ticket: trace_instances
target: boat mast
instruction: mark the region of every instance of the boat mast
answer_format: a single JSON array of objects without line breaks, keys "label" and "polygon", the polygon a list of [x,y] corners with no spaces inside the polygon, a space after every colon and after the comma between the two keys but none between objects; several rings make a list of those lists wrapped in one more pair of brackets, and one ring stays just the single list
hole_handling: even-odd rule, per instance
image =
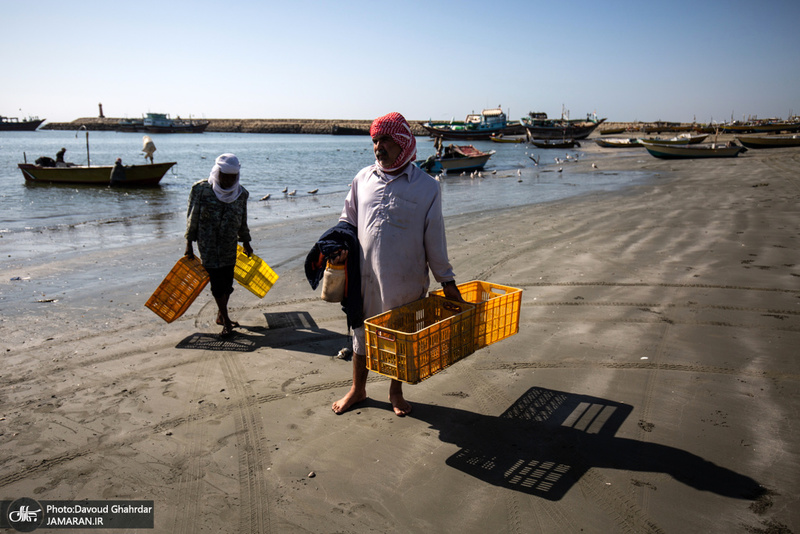
[{"label": "boat mast", "polygon": [[78,137],[78,133],[81,129],[86,130],[86,135],[85,133],[86,140],[87,162],[87,167],[90,167],[90,163],[89,142],[89,132],[85,125],[81,125],[81,126],[76,133],[76,138]]}]

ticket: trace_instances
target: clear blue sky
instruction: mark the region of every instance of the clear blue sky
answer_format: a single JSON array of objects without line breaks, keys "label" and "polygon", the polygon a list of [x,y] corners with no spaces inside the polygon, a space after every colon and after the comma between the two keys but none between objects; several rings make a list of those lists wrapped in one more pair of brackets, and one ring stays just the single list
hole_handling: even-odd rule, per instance
[{"label": "clear blue sky", "polygon": [[148,111],[207,118],[279,118],[368,119],[396,110],[412,120],[463,118],[468,113],[501,104],[513,120],[535,109],[559,117],[563,105],[575,119],[594,111],[612,121],[709,121],[800,114],[800,4],[797,0],[591,1],[483,0],[317,1],[97,1],[3,0],[0,57],[3,73],[0,88],[0,114],[8,116],[36,115],[54,122],[98,115],[98,102],[110,117],[139,117]]}]

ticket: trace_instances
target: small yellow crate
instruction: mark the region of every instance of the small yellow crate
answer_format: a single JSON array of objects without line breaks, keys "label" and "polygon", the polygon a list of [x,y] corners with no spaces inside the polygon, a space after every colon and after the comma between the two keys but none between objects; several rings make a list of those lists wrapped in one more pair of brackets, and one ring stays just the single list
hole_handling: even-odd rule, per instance
[{"label": "small yellow crate", "polygon": [[208,283],[209,279],[208,274],[197,256],[190,258],[183,256],[178,261],[148,300],[145,305],[168,323],[172,322],[182,316],[196,298],[202,291]]},{"label": "small yellow crate", "polygon": [[266,262],[254,254],[249,257],[245,254],[244,250],[241,245],[237,245],[237,258],[234,270],[234,279],[247,289],[260,298],[263,298],[279,277],[269,266]]},{"label": "small yellow crate", "polygon": [[411,384],[417,383],[429,377],[473,352],[473,308],[471,304],[456,302],[437,296],[430,296],[367,319],[364,324],[367,349],[367,368],[380,374]]},{"label": "small yellow crate", "polygon": [[[462,298],[468,302],[475,304],[474,333],[475,350],[482,348],[518,333],[521,307],[522,289],[481,281],[471,281],[458,285]],[[430,293],[434,295],[444,296],[443,290],[439,289]]]}]

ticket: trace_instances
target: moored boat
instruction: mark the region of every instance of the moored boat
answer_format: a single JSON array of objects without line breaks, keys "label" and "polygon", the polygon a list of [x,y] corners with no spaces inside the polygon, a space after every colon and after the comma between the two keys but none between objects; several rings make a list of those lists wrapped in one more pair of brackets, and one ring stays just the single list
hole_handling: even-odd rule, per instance
[{"label": "moored boat", "polygon": [[471,145],[463,145],[457,146],[452,144],[444,148],[444,153],[441,157],[433,155],[425,160],[419,160],[414,163],[428,173],[448,172],[447,173],[482,169],[495,152],[494,150],[487,152],[480,151]]},{"label": "moored boat", "polygon": [[554,148],[564,149],[573,148],[577,146],[580,147],[580,143],[573,139],[564,139],[560,140],[554,139],[542,139],[544,140],[531,139],[529,143],[537,147],[545,149]]},{"label": "moored boat", "polygon": [[10,117],[0,116],[0,131],[34,131],[43,123],[45,119],[38,119],[38,117],[30,117],[27,119],[21,121],[15,117]]},{"label": "moored boat", "polygon": [[598,146],[606,148],[640,148],[644,146],[640,143],[638,138],[609,138],[603,139],[597,138],[593,140]]},{"label": "moored boat", "polygon": [[759,149],[774,148],[795,147],[800,146],[800,135],[795,134],[787,136],[769,135],[737,136],[736,139],[744,146],[748,148]]},{"label": "moored boat", "polygon": [[123,132],[171,133],[201,133],[205,131],[209,124],[207,120],[202,121],[191,119],[170,118],[168,114],[158,113],[147,113],[145,117],[141,119],[120,119],[117,124],[116,131]]},{"label": "moored boat", "polygon": [[524,137],[514,136],[506,136],[502,134],[494,134],[490,136],[490,140],[494,142],[501,143],[520,143],[525,142],[526,139]]},{"label": "moored boat", "polygon": [[681,134],[679,135],[668,139],[656,138],[644,138],[640,140],[643,141],[666,145],[683,145],[698,144],[703,142],[707,138],[709,134],[699,134],[695,135],[689,134]]},{"label": "moored boat", "polygon": [[540,112],[530,112],[528,116],[520,119],[520,122],[526,129],[530,138],[535,139],[571,139],[578,140],[586,138],[607,119],[599,119],[594,115],[587,115],[586,120],[562,118],[560,119],[548,119],[546,113]]},{"label": "moored boat", "polygon": [[485,109],[479,114],[469,114],[464,121],[437,122],[431,121],[421,124],[431,136],[454,140],[487,140],[496,134],[511,135],[524,134],[524,129],[518,124],[509,123],[506,115],[499,106],[498,108]]},{"label": "moored boat", "polygon": [[[53,167],[22,163],[17,165],[22,172],[27,183],[48,183],[102,185],[111,185],[111,172],[114,166],[79,166]],[[140,187],[157,185],[166,173],[177,162],[165,162],[165,163],[124,166],[125,176],[124,180],[115,181],[114,185]]]},{"label": "moored boat", "polygon": [[714,143],[706,145],[676,145],[662,144],[641,140],[642,143],[650,154],[661,159],[685,159],[708,158],[720,158],[735,157],[748,149],[735,144],[722,144]]}]

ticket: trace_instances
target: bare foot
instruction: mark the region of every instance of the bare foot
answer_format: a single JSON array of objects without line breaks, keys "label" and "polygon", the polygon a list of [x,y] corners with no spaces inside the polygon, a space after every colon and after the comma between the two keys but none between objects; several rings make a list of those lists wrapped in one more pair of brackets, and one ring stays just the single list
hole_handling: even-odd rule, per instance
[{"label": "bare foot", "polygon": [[332,404],[332,408],[333,412],[339,415],[347,411],[355,404],[362,402],[368,398],[366,392],[367,391],[357,391],[351,388],[351,390],[342,398]]},{"label": "bare foot", "polygon": [[[218,316],[216,320],[216,324],[219,325],[225,325],[224,320],[220,313]],[[236,328],[240,327],[240,323],[233,321],[231,321],[231,328]]]},{"label": "bare foot", "polygon": [[412,407],[403,397],[402,393],[390,393],[389,398],[393,408],[394,412],[397,416],[403,417],[411,413]]}]

